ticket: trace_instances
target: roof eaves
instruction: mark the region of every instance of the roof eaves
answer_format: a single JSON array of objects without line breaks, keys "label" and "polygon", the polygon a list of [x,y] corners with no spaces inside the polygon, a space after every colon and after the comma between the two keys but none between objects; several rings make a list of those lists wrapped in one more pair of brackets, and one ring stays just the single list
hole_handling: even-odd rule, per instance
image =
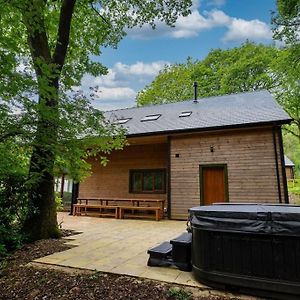
[{"label": "roof eaves", "polygon": [[127,138],[132,137],[153,136],[160,135],[168,135],[182,133],[189,133],[206,132],[222,130],[227,129],[251,128],[261,126],[276,126],[281,125],[288,124],[293,120],[289,118],[289,119],[274,121],[260,122],[241,124],[218,126],[202,128],[177,129],[175,130],[164,130],[152,132],[139,133],[133,134],[129,134],[128,133]]}]

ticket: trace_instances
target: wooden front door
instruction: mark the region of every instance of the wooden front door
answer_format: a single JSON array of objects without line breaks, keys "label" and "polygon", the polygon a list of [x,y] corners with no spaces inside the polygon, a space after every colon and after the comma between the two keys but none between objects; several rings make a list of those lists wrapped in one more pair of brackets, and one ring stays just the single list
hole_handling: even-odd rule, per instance
[{"label": "wooden front door", "polygon": [[228,189],[227,184],[227,170],[226,165],[211,165],[207,166],[203,165],[205,166],[200,166],[200,185],[201,205],[209,205],[213,203],[219,202],[223,202],[228,201],[227,193]]}]

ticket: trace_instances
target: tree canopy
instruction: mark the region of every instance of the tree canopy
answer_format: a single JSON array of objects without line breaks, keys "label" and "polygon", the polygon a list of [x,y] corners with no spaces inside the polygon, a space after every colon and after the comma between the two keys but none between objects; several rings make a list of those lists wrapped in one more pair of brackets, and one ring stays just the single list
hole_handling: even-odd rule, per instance
[{"label": "tree canopy", "polygon": [[283,105],[283,106],[294,120],[291,126],[285,126],[286,131],[294,136],[300,143],[300,86],[299,82],[300,70],[300,41],[299,37],[300,19],[300,2],[297,0],[277,0],[277,8],[278,12],[273,14],[273,26],[274,38],[282,42],[282,50],[279,59],[275,61],[274,68],[275,72],[280,73],[280,89],[277,90],[276,97],[279,103]]},{"label": "tree canopy", "polygon": [[260,89],[270,89],[275,88],[278,84],[278,77],[276,73],[272,72],[271,68],[273,60],[278,57],[279,53],[278,49],[272,46],[257,45],[246,41],[242,46],[227,50],[218,49],[210,51],[208,55],[202,60],[193,61],[189,58],[186,63],[167,66],[162,70],[152,83],[139,92],[137,96],[137,105],[155,104],[181,101],[193,98],[193,92],[192,85],[193,81],[198,81],[198,93],[200,97],[214,96],[238,92],[252,91]]},{"label": "tree canopy", "polygon": [[299,43],[299,37],[300,15],[300,4],[298,0],[277,0],[277,8],[278,12],[273,14],[274,35],[275,39],[283,40],[286,44],[292,44]]},{"label": "tree canopy", "polygon": [[96,76],[108,73],[106,67],[91,57],[101,55],[101,47],[117,47],[118,42],[126,35],[126,31],[133,27],[148,24],[154,28],[155,22],[160,20],[171,26],[179,16],[187,16],[190,12],[191,1],[139,1],[129,0],[125,1],[73,0],[50,1],[44,0],[16,0],[8,1],[0,0],[0,79],[1,83],[0,88],[0,143],[16,143],[29,151],[27,185],[29,198],[35,208],[23,224],[29,239],[37,239],[58,235],[54,197],[54,182],[53,177],[55,170],[66,168],[78,179],[82,176],[78,170],[88,171],[88,167],[82,158],[93,155],[101,151],[105,155],[116,149],[121,149],[125,143],[124,131],[115,125],[107,122],[101,113],[93,108],[89,98],[75,88],[79,85],[83,74],[88,73]]}]

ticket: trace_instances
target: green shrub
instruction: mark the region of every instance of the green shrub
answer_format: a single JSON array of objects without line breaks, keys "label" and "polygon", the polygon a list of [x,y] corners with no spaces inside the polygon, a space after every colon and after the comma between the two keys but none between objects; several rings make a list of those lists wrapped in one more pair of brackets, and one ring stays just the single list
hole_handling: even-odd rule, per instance
[{"label": "green shrub", "polygon": [[30,158],[30,148],[23,145],[25,144],[20,145],[12,138],[0,143],[0,258],[2,258],[9,252],[21,246],[23,241],[23,237],[21,231],[22,226],[24,221],[27,216],[29,211],[34,212],[33,208],[29,209],[28,190],[27,181],[29,160]]},{"label": "green shrub", "polygon": [[188,300],[192,299],[192,294],[191,292],[181,288],[177,287],[171,287],[168,292],[168,297],[172,297],[176,299],[177,300]]},{"label": "green shrub", "polygon": [[64,209],[62,198],[58,196],[58,193],[56,193],[55,198],[56,210],[59,211],[63,211],[63,207]]},{"label": "green shrub", "polygon": [[7,254],[9,252],[16,249],[22,247],[23,237],[19,229],[20,228],[8,228],[4,225],[0,223],[0,260],[4,258]]},{"label": "green shrub", "polygon": [[56,192],[55,195],[55,199],[57,210],[58,211],[63,211],[64,209],[68,209],[71,205],[71,201],[72,193],[70,192],[64,191],[63,196],[63,198],[60,197],[60,192]]},{"label": "green shrub", "polygon": [[12,173],[1,177],[0,180],[0,259],[4,257],[8,252],[14,250],[22,245],[23,237],[21,233],[21,227],[23,223],[28,212],[28,198],[26,184],[25,185],[26,179],[24,175],[17,173]]}]

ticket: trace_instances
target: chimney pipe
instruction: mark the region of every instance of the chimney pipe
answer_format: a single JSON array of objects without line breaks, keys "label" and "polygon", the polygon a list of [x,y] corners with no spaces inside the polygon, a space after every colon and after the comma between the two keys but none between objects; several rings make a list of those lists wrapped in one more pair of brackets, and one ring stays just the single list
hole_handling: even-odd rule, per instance
[{"label": "chimney pipe", "polygon": [[192,102],[197,103],[198,103],[197,98],[197,89],[198,85],[197,82],[195,82],[193,83],[194,91],[194,101]]}]

